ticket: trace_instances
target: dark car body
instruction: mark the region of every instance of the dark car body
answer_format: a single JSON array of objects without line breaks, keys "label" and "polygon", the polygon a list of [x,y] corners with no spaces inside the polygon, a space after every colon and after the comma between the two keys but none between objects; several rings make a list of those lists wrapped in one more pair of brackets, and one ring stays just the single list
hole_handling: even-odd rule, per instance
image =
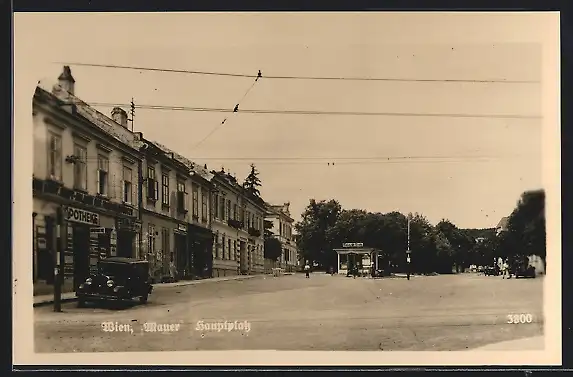
[{"label": "dark car body", "polygon": [[153,287],[150,281],[149,274],[149,265],[147,261],[139,260],[131,258],[115,257],[112,257],[101,260],[98,264],[98,272],[89,276],[84,283],[80,284],[76,292],[78,299],[78,305],[82,306],[88,301],[130,301],[135,298],[139,298],[141,303],[146,303],[149,295],[152,291]]},{"label": "dark car body", "polygon": [[536,272],[535,267],[529,265],[525,266],[521,265],[515,268],[512,272],[512,273],[516,278],[520,277],[531,278],[535,278],[536,276]]}]

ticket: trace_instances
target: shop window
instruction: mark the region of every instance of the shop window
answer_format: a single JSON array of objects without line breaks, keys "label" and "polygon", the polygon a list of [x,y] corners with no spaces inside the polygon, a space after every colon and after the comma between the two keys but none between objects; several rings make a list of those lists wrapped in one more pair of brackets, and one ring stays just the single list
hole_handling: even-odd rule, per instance
[{"label": "shop window", "polygon": [[148,253],[153,254],[155,254],[156,248],[156,234],[155,226],[151,224],[149,224],[148,229]]},{"label": "shop window", "polygon": [[49,144],[48,153],[48,173],[51,179],[59,181],[63,180],[62,179],[62,140],[61,136],[51,132],[49,132],[49,136],[48,140]]},{"label": "shop window", "polygon": [[237,242],[235,241],[233,241],[233,258],[231,259],[236,260],[237,260],[237,251],[236,253],[237,247]]},{"label": "shop window", "polygon": [[123,170],[123,196],[122,200],[126,203],[131,204],[133,203],[133,182],[132,184],[133,178],[132,169],[124,165]]},{"label": "shop window", "polygon": [[87,149],[81,145],[75,144],[74,147],[74,154],[75,158],[74,163],[74,188],[82,190],[87,190]]},{"label": "shop window", "polygon": [[109,196],[109,160],[106,156],[98,155],[98,159],[97,182],[97,193],[104,196]]},{"label": "shop window", "polygon": [[163,256],[164,268],[168,259],[165,258],[169,257],[171,253],[170,246],[170,229],[168,228],[162,228],[162,233],[161,237],[162,247]]},{"label": "shop window", "polygon": [[169,178],[168,174],[162,174],[162,205],[165,206],[169,206]]}]

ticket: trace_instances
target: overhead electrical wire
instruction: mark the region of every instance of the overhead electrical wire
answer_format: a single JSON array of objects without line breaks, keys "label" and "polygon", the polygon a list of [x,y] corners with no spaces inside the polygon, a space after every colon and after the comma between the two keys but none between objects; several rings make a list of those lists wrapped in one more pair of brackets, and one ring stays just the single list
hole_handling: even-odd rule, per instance
[{"label": "overhead electrical wire", "polygon": [[[422,112],[418,113],[410,112],[371,112],[349,111],[328,111],[306,110],[279,110],[257,109],[239,109],[236,111],[233,109],[196,107],[168,105],[136,105],[136,108],[144,110],[175,111],[206,112],[228,113],[239,112],[249,114],[264,114],[287,115],[328,115],[335,116],[339,115],[350,116],[384,116],[407,117],[431,117],[454,118],[478,118],[501,119],[542,119],[541,115],[502,114],[482,114],[460,113],[432,113]],[[118,103],[88,102],[89,105],[96,107],[127,107],[131,104]]]},{"label": "overhead electrical wire", "polygon": [[[539,83],[539,80],[518,80],[496,79],[426,79],[404,78],[361,77],[330,77],[283,75],[284,76],[274,75],[266,76],[265,74],[264,79],[301,80],[355,81],[416,82],[466,83],[489,83],[512,84],[530,84]],[[256,78],[258,75],[205,71],[160,68],[120,65],[104,64],[69,62],[55,62],[58,64],[63,64],[75,66],[80,66],[104,68],[159,72],[204,75],[250,78]]]},{"label": "overhead electrical wire", "polygon": [[[258,74],[255,79],[251,85],[243,95],[239,101],[238,101],[233,110],[233,113],[237,113],[239,110],[240,103],[244,100],[251,90],[261,77],[261,71],[259,70]],[[193,146],[193,150],[197,148],[201,145],[218,130],[224,125],[228,118],[226,116],[225,119],[219,124],[209,133],[206,136]]]},{"label": "overhead electrical wire", "polygon": [[[516,158],[522,159],[526,157],[534,158],[536,156],[510,155],[505,155],[489,156],[486,155],[482,156],[399,156],[377,157],[276,157],[193,157],[195,161],[217,162],[240,161],[260,164],[281,165],[322,165],[335,166],[339,165],[370,164],[403,163],[438,163],[475,162],[485,162]],[[84,161],[96,161],[98,157],[87,157]]]}]

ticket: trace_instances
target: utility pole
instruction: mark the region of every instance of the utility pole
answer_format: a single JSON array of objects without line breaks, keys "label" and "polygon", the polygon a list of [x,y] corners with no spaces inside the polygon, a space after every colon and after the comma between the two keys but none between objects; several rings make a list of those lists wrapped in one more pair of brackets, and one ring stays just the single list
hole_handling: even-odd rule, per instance
[{"label": "utility pole", "polygon": [[411,214],[408,214],[407,223],[407,279],[410,280],[410,252],[411,254],[410,247],[410,228],[411,218]]},{"label": "utility pole", "polygon": [[64,252],[67,240],[67,232],[66,223],[64,219],[64,212],[62,207],[58,207],[56,211],[56,219],[54,228],[54,267],[54,312],[62,312],[61,303],[62,289],[64,282],[64,269],[63,264],[64,256]]},{"label": "utility pole", "polygon": [[130,118],[131,124],[131,130],[133,133],[134,129],[134,124],[135,106],[134,101],[133,97],[132,97],[130,105],[130,110],[131,120]]}]

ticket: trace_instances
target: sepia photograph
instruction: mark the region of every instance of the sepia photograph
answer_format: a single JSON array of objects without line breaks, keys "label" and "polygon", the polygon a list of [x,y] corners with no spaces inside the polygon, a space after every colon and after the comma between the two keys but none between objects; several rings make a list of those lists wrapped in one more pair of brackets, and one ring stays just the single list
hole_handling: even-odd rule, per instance
[{"label": "sepia photograph", "polygon": [[15,124],[14,159],[14,360],[29,364],[256,365],[506,364],[561,363],[561,269],[559,71],[559,13],[370,12],[346,13],[69,13],[14,13]]}]

